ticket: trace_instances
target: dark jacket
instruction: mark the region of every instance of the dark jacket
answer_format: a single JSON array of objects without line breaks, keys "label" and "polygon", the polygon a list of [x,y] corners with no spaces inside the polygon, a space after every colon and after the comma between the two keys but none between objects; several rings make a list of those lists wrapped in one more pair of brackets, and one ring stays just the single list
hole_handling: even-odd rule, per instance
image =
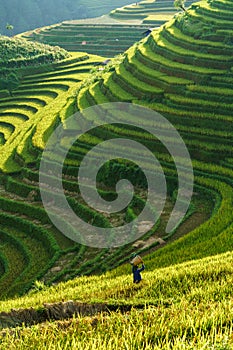
[{"label": "dark jacket", "polygon": [[145,265],[143,263],[141,268],[138,268],[138,266],[134,266],[132,267],[133,277],[133,282],[136,283],[140,282],[142,278],[140,272],[141,272],[145,269]]}]

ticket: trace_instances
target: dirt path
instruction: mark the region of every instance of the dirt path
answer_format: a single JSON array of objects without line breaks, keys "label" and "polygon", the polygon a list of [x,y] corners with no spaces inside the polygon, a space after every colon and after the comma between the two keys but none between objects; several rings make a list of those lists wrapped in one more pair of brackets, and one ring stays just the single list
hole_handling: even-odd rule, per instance
[{"label": "dirt path", "polygon": [[146,305],[120,305],[100,303],[91,304],[85,303],[75,302],[72,300],[65,302],[52,303],[50,304],[44,303],[43,309],[39,309],[37,310],[33,308],[25,309],[12,309],[11,312],[0,312],[0,336],[5,334],[7,332],[7,328],[13,328],[24,325],[27,326],[31,326],[37,324],[43,323],[47,321],[52,321],[67,320],[72,318],[76,315],[87,316],[93,316],[101,312],[105,312],[108,313],[114,311],[120,310],[121,312],[125,312],[129,311],[133,308],[143,309]]}]

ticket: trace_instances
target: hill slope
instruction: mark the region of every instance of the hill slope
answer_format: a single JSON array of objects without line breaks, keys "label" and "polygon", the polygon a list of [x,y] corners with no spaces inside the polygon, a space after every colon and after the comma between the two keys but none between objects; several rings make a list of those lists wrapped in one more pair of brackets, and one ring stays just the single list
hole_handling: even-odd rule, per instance
[{"label": "hill slope", "polygon": [[[158,269],[152,264],[143,275],[144,279],[140,285],[133,285],[129,271],[129,266],[123,268],[124,276],[114,277],[114,271],[101,277],[82,277],[66,283],[37,292],[33,292],[26,297],[1,303],[0,309],[9,313],[0,313],[0,321],[3,327],[9,325],[14,326],[17,321],[20,325],[20,319],[25,321],[27,328],[5,331],[0,334],[0,342],[2,349],[10,348],[14,349],[16,343],[19,349],[26,349],[30,346],[41,350],[62,348],[93,349],[94,346],[103,349],[163,349],[180,350],[184,348],[188,350],[199,350],[206,348],[214,350],[220,349],[231,350],[233,345],[232,332],[232,310],[233,256],[231,252],[212,258],[208,258],[163,269]],[[49,322],[29,328],[33,320],[37,323],[49,318]],[[73,300],[65,303],[56,303],[61,300],[66,301]],[[153,262],[148,257],[145,264]],[[73,315],[75,307],[79,314]],[[20,306],[20,311],[15,311]]]},{"label": "hill slope", "polygon": [[[122,20],[120,21],[136,20],[140,21],[144,24],[149,24],[155,26],[161,25],[167,20],[171,19],[174,15],[176,11],[173,0],[165,0],[161,1],[157,0],[149,0],[145,1],[142,1],[130,4],[121,8],[118,8],[111,11],[110,16],[115,19]],[[190,6],[193,1],[189,0],[184,3],[186,8]]]},{"label": "hill slope", "polygon": [[[4,91],[1,91],[0,112],[1,157],[0,192],[1,222],[0,227],[2,247],[0,257],[0,298],[8,297],[23,293],[28,290],[35,279],[42,278],[46,284],[57,283],[64,280],[70,279],[80,274],[99,274],[126,261],[130,253],[134,251],[135,247],[131,244],[116,249],[94,248],[83,246],[70,240],[59,232],[51,223],[42,205],[39,184],[39,169],[41,152],[50,133],[58,123],[66,124],[66,119],[77,111],[76,98],[76,92],[80,87],[83,79],[89,78],[90,70],[95,68],[95,64],[102,62],[102,57],[80,53],[72,53],[70,57],[64,60],[50,64],[23,67],[15,70],[20,78],[17,86],[13,88],[10,95],[3,96]],[[82,151],[74,159],[71,151],[64,167],[64,188],[72,204],[87,220],[107,226],[113,222],[125,222],[144,206],[144,194],[138,191],[135,196],[135,200],[125,213],[111,217],[95,211],[87,205],[80,195],[75,176]],[[209,196],[203,198],[198,189],[193,205],[183,223],[176,234],[186,234],[192,228],[205,221],[210,215],[213,209],[213,204],[209,204]],[[142,239],[140,243],[140,250],[144,255],[152,245],[155,249],[159,244],[158,235],[166,240],[165,223],[173,205],[172,199],[169,197],[160,220]],[[100,192],[111,200],[115,194],[114,185],[105,189]],[[87,150],[88,143],[93,144],[101,138],[88,138],[81,143]],[[55,199],[55,192],[51,186],[49,191]],[[40,258],[40,265],[36,264]],[[54,178],[50,176],[48,180]]]},{"label": "hill slope", "polygon": [[[177,12],[175,8],[172,0],[167,0],[165,3],[157,1],[147,2],[143,1],[138,3],[138,5],[133,4],[127,7],[120,8],[115,10],[109,15],[104,16],[90,20],[68,21],[64,21],[55,25],[49,26],[24,33],[19,35],[29,40],[33,40],[53,45],[57,45],[71,51],[80,51],[84,50],[89,53],[102,55],[108,57],[112,57],[120,53],[122,53],[134,43],[144,38],[151,25],[158,27],[163,24]],[[190,5],[193,1],[189,1],[186,5]],[[164,6],[166,6],[166,10],[164,13]]]},{"label": "hill slope", "polygon": [[15,89],[20,85],[20,81],[22,75],[19,69],[21,67],[35,66],[44,65],[63,60],[71,55],[66,51],[58,47],[51,47],[51,46],[38,43],[28,42],[27,40],[20,38],[11,38],[3,36],[0,36],[0,96],[3,98],[8,96]]},{"label": "hill slope", "polygon": [[[82,79],[87,78],[91,69],[101,62],[103,58],[82,53],[73,53],[68,59],[50,64],[44,64],[21,67],[16,71],[20,78],[16,85],[11,87],[10,91],[1,91],[0,114],[0,124],[1,152],[0,167],[3,172],[10,175],[1,175],[1,183],[0,187],[1,195],[1,241],[5,247],[0,258],[0,266],[1,276],[0,280],[1,298],[12,296],[17,293],[24,293],[36,278],[43,278],[45,282],[49,284],[72,278],[78,274],[100,273],[120,264],[128,259],[128,255],[135,249],[132,243],[116,250],[88,248],[72,242],[61,234],[51,223],[42,206],[39,187],[39,164],[41,153],[48,137],[58,123],[66,124],[66,119],[78,109],[76,101],[76,91],[80,88]],[[135,216],[143,207],[145,202],[145,191],[138,189],[133,202],[125,212],[117,216],[104,215],[93,210],[85,202],[77,193],[78,187],[74,180],[80,159],[94,143],[103,140],[103,135],[97,137],[84,139],[81,145],[75,145],[68,156],[64,169],[64,185],[70,200],[76,208],[88,220],[109,227],[113,222],[123,223]],[[192,205],[183,222],[176,232],[177,237],[184,234],[209,218],[214,206],[212,202],[213,194],[203,196],[201,191],[197,189]],[[139,249],[145,254],[152,245],[156,249],[160,243],[164,244],[169,238],[165,231],[166,222],[173,205],[173,198],[174,186],[172,178],[168,185],[170,195],[161,218],[147,234],[141,240]],[[101,192],[110,199],[115,198],[115,184],[111,184]],[[41,265],[37,267],[35,263],[38,258],[38,253],[41,255]],[[105,69],[112,70],[114,63],[114,59]],[[100,74],[95,67],[95,73],[90,77],[95,79],[95,74]],[[54,192],[52,187],[50,191],[54,198]],[[33,250],[36,245],[39,252]]]},{"label": "hill slope", "polygon": [[48,27],[37,29],[31,32],[21,34],[25,39],[46,43],[50,45],[57,45],[69,51],[82,51],[84,50],[89,53],[101,55],[107,57],[113,57],[118,54],[122,53],[131,46],[131,45],[145,37],[143,33],[149,28],[145,25],[141,25],[123,24],[119,22],[107,24],[95,23],[82,23],[71,21],[72,22],[67,21],[59,24]]},{"label": "hill slope", "polygon": [[[113,72],[103,74],[99,82],[81,90],[78,97],[78,105],[81,110],[91,105],[109,101],[117,101],[134,102],[153,109],[163,114],[176,128],[180,133],[189,149],[193,162],[196,184],[206,188],[219,194],[221,198],[221,203],[216,210],[216,215],[208,222],[172,245],[166,247],[155,253],[158,257],[157,264],[161,266],[184,260],[212,254],[232,248],[232,219],[231,209],[233,176],[232,165],[232,143],[233,127],[232,112],[233,78],[232,61],[233,47],[229,32],[232,28],[231,18],[233,11],[233,1],[217,1],[207,2],[203,1],[192,5],[184,15],[179,15],[158,30],[154,30],[152,34],[141,43],[137,44],[127,51],[125,59]],[[165,167],[169,164],[168,158],[157,151],[157,156],[163,163]],[[117,135],[123,135],[122,131],[116,130]],[[133,136],[133,132],[128,131],[128,136]],[[222,152],[216,156],[216,149]]]},{"label": "hill slope", "polygon": [[54,47],[47,45],[39,43],[33,43],[21,38],[11,38],[4,36],[0,36],[0,66],[3,68],[18,68],[22,66],[32,65],[36,65],[50,63],[69,57],[69,53],[62,49],[58,47]]},{"label": "hill slope", "polygon": [[[1,209],[0,242],[2,249],[0,255],[0,288],[3,299],[29,289],[36,278],[45,278],[45,282],[52,283],[81,276],[71,281],[48,287],[38,282],[34,284],[34,288],[27,296],[2,301],[0,307],[0,322],[2,327],[28,325],[0,333],[0,347],[4,349],[26,349],[30,347],[41,349],[75,348],[80,349],[167,349],[171,350],[232,349],[232,298],[233,202],[232,113],[233,77],[232,62],[233,44],[231,39],[233,3],[228,0],[195,3],[183,16],[179,16],[141,42],[129,49],[120,63],[111,63],[102,71],[89,76],[90,69],[104,58],[78,53],[63,61],[40,67],[28,67],[23,71],[21,85],[12,92],[12,96],[3,97],[0,104],[1,150],[0,166],[3,172],[0,177]],[[192,205],[198,207],[199,214],[205,210],[205,222],[194,229],[195,224],[188,225],[185,236],[157,250],[158,242],[154,241],[155,253],[147,248],[143,253],[150,252],[145,258],[146,270],[143,274],[144,280],[139,286],[132,283],[129,264],[124,265],[101,276],[80,277],[84,274],[101,273],[128,260],[129,255],[135,246],[125,246],[115,250],[101,249],[91,249],[74,243],[62,236],[49,220],[42,206],[38,186],[39,178],[38,171],[41,153],[49,136],[59,122],[66,126],[66,119],[78,109],[82,112],[79,121],[81,126],[90,116],[84,112],[85,107],[109,101],[123,101],[141,104],[158,111],[174,124],[186,143],[192,156],[195,175],[195,189]],[[114,114],[109,114],[106,120],[110,124],[73,144],[66,158],[63,169],[63,185],[69,201],[85,220],[106,226],[117,221],[122,223],[138,214],[145,202],[144,179],[130,163],[126,169],[119,161],[108,167],[109,182],[106,187],[100,189],[101,195],[111,200],[115,198],[114,186],[111,181],[127,173],[129,180],[137,179],[140,190],[134,197],[134,204],[119,218],[94,213],[83,203],[75,180],[81,159],[93,146],[110,137],[131,137],[144,142],[159,160],[167,177],[169,197],[162,217],[143,240],[163,233],[177,192],[177,176],[174,163],[159,143],[142,130],[134,130],[114,124]],[[45,189],[53,195],[53,201],[59,200],[52,186]],[[130,114],[122,113],[122,124],[126,124]],[[48,161],[56,171],[57,161],[54,157]],[[63,149],[65,140],[61,139],[58,148],[58,153]],[[53,183],[53,172],[47,174],[47,179]],[[192,207],[185,219],[184,225],[193,213]],[[144,115],[141,119],[142,127],[148,124]],[[29,327],[34,323],[47,321],[49,322]],[[78,309],[79,315],[70,319]],[[14,310],[19,307],[32,309]],[[150,163],[146,156],[143,162]],[[102,156],[96,152],[96,158]]]},{"label": "hill slope", "polygon": [[[94,0],[79,0],[75,1],[69,0],[61,0],[53,1],[55,0],[46,1],[30,0],[30,2],[23,0],[20,2],[13,0],[6,1],[0,0],[0,33],[6,35],[11,34],[15,34],[38,27],[55,23],[65,20],[69,20],[81,18],[94,17],[107,13],[117,6],[122,6],[130,3],[130,0],[114,0],[114,4],[111,0],[92,1]],[[7,30],[6,28],[7,22],[14,26],[14,30]]]},{"label": "hill slope", "polygon": [[[89,57],[82,53],[51,66],[25,68],[20,86],[9,96],[1,100],[1,154],[0,165],[3,172],[17,175],[1,175],[2,243],[7,248],[0,257],[1,283],[3,291],[11,295],[19,291],[26,291],[33,279],[47,272],[46,279],[49,283],[71,278],[77,274],[102,272],[127,260],[128,254],[135,249],[132,245],[112,251],[107,249],[90,249],[70,242],[52,226],[41,204],[38,173],[41,153],[49,136],[59,122],[66,126],[66,119],[78,109],[82,112],[87,106],[110,101],[125,101],[144,105],[159,111],[173,123],[184,139],[192,156],[195,173],[195,192],[193,197],[194,211],[203,212],[208,201],[207,210],[204,214],[205,224],[197,227],[204,219],[192,223],[183,233],[189,234],[152,254],[156,266],[167,266],[179,262],[224,252],[232,249],[232,200],[233,196],[232,181],[232,43],[228,33],[233,24],[228,19],[232,11],[232,2],[216,1],[210,4],[205,2],[193,5],[186,14],[175,19],[129,50],[120,64],[110,64],[102,73],[96,72],[89,81],[80,82],[88,74],[94,63],[99,63],[103,58],[91,57],[91,62],[85,62]],[[174,163],[160,144],[146,133],[108,125],[103,130],[74,144],[69,152],[63,168],[64,186],[70,201],[86,220],[107,227],[115,222],[123,223],[135,217],[145,204],[145,182],[142,175],[135,176],[135,167],[125,168],[120,162],[108,168],[109,181],[102,190],[102,194],[111,200],[115,197],[115,185],[111,180],[120,178],[126,174],[142,190],[136,193],[133,203],[121,216],[109,216],[97,213],[88,207],[81,198],[75,181],[81,158],[95,145],[109,137],[131,137],[144,142],[159,159],[167,176],[169,198],[161,221],[157,222],[144,241],[153,236],[153,246],[157,246],[156,233],[167,239],[165,228],[177,192],[177,175]],[[37,252],[29,253],[36,240],[43,251],[44,266],[39,271],[30,269],[37,257]],[[81,125],[89,119],[84,112],[80,118]],[[17,277],[21,272],[24,279],[19,285]],[[63,149],[65,140],[61,140],[58,150]],[[193,208],[189,209],[186,220],[193,214]],[[221,150],[221,157],[216,158],[216,149]],[[56,171],[56,158],[51,160]],[[21,264],[12,264],[12,257]],[[51,185],[49,192],[54,195],[54,189]],[[216,18],[216,7],[221,20]],[[108,122],[115,119],[113,114]],[[150,165],[145,156],[144,162]],[[48,181],[54,178],[49,174]],[[145,117],[142,123],[148,123]],[[125,121],[129,117],[126,112]]]}]

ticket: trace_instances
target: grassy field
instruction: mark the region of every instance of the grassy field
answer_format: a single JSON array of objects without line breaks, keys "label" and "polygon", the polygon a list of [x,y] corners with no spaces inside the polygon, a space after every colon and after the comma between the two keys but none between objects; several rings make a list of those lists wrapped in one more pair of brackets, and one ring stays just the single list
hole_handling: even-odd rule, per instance
[{"label": "grassy field", "polygon": [[[232,149],[233,143],[232,113],[233,51],[231,38],[233,3],[228,0],[217,0],[210,3],[203,1],[194,4],[183,14],[178,15],[105,65],[101,64],[107,57],[69,50],[69,57],[45,63],[16,68],[16,83],[0,91],[0,209],[0,297],[1,349],[157,349],[223,349],[233,349],[232,283],[233,173]],[[182,137],[189,150],[194,170],[194,192],[190,207],[182,223],[170,235],[164,231],[177,196],[177,174],[176,165],[163,144],[143,129],[152,123],[146,115],[141,118],[122,111],[121,116],[122,124],[113,124],[116,116],[114,111],[105,115],[106,125],[82,136],[70,149],[63,165],[63,187],[70,205],[85,221],[104,227],[125,223],[137,216],[144,206],[147,198],[145,178],[133,164],[120,161],[109,162],[107,170],[98,176],[99,193],[110,201],[116,198],[115,181],[126,177],[135,185],[135,192],[132,203],[123,212],[112,215],[96,211],[86,204],[80,193],[76,178],[82,158],[94,146],[110,138],[129,138],[141,143],[157,157],[165,173],[168,187],[166,203],[161,217],[141,239],[141,243],[134,242],[118,248],[92,248],[75,243],[64,236],[52,224],[42,205],[39,187],[39,170],[41,154],[49,137],[57,125],[62,124],[68,129],[67,118],[79,110],[78,128],[95,118],[98,123],[99,114],[89,116],[84,109],[94,105],[115,101],[130,102],[158,111],[173,124]],[[66,29],[62,41],[69,44],[70,36],[79,33],[81,25],[65,23],[42,30],[44,36],[62,39],[58,32]],[[146,265],[142,283],[133,285],[129,257],[134,250],[142,255]],[[60,153],[69,140],[65,138],[59,141],[55,152],[47,161],[56,171]],[[89,32],[101,38],[107,27],[92,25]],[[154,8],[155,1],[140,2],[137,10]],[[71,312],[66,304],[70,300],[79,304],[79,313]],[[132,120],[141,122],[142,130],[124,126]],[[140,156],[147,169],[151,169],[150,159],[143,152]],[[61,200],[52,185],[46,189],[55,200]],[[132,10],[130,6],[118,11],[130,14]],[[47,173],[48,184],[53,182],[53,173]],[[93,157],[99,159],[102,155],[96,150]],[[48,311],[50,306],[56,310],[54,314]],[[55,303],[61,303],[63,314]],[[36,30],[33,35],[41,35]]]},{"label": "grassy field", "polygon": [[[51,303],[62,300],[72,300],[80,303],[88,301],[93,306],[93,314],[88,316],[80,314],[68,320],[55,321],[29,327],[24,327],[2,332],[0,338],[1,348],[22,349],[32,348],[45,349],[62,349],[66,348],[87,349],[99,348],[108,349],[192,349],[232,349],[233,342],[232,335],[232,266],[233,258],[232,253],[228,253],[208,258],[173,266],[169,268],[157,268],[156,264],[148,266],[148,271],[143,274],[144,281],[138,286],[133,285],[129,271],[131,266],[124,266],[117,269],[121,271],[121,277],[115,277],[114,271],[100,277],[82,277],[58,286],[33,293],[25,297],[1,303],[1,310],[9,310],[16,307],[23,307],[28,308],[32,306],[41,313],[44,307],[44,303]],[[97,304],[107,305],[107,310],[100,313],[94,311]],[[145,259],[146,266],[153,260],[153,256]]]}]

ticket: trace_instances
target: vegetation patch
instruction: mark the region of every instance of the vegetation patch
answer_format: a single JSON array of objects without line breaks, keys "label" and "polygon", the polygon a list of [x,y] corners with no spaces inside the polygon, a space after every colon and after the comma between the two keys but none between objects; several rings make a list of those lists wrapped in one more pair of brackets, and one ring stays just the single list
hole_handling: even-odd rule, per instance
[{"label": "vegetation patch", "polygon": [[[232,286],[233,172],[232,149],[233,145],[232,112],[233,78],[232,63],[233,49],[230,34],[233,8],[232,1],[216,0],[211,2],[202,1],[187,8],[158,30],[153,30],[123,54],[111,60],[82,52],[70,53],[69,57],[33,65],[24,57],[26,64],[16,69],[14,51],[8,61],[9,67],[3,66],[0,108],[0,211],[0,250],[0,320],[4,327],[12,327],[0,333],[0,348],[35,348],[120,349],[232,349]],[[84,246],[68,239],[52,224],[42,205],[39,187],[39,171],[41,154],[50,135],[59,123],[68,128],[67,119],[78,110],[79,114],[76,127],[81,129],[90,122],[98,122],[99,114],[89,115],[84,109],[99,103],[99,110],[105,112],[105,102],[124,101],[150,108],[160,113],[172,123],[182,137],[189,151],[194,171],[194,189],[191,204],[183,220],[175,230],[167,234],[166,226],[177,198],[178,182],[176,166],[165,145],[144,130],[155,123],[144,116],[129,115],[125,110],[120,112],[121,124],[115,122],[117,114],[113,111],[105,115],[106,124],[85,134],[71,146],[63,165],[62,175],[63,188],[69,205],[85,221],[99,227],[110,227],[130,222],[144,209],[147,198],[147,182],[143,173],[136,164],[120,158],[106,163],[97,177],[98,192],[105,200],[112,201],[117,198],[116,185],[119,180],[126,179],[134,185],[134,196],[128,207],[119,213],[98,212],[84,201],[81,195],[77,176],[82,158],[95,146],[109,139],[128,138],[141,143],[159,160],[165,175],[167,186],[167,199],[161,216],[150,230],[136,241],[117,248],[97,248]],[[72,50],[79,41],[82,48],[99,51],[110,57],[136,41],[135,24],[129,31],[129,25],[84,25],[69,22],[24,34],[28,39],[62,43]],[[112,15],[131,20],[136,16],[144,17],[162,7],[161,1],[144,1],[116,11]],[[133,284],[131,273],[130,256],[132,252],[142,255],[146,266],[141,284]],[[70,140],[68,136],[59,140],[53,153],[48,156],[45,166],[56,171],[61,152]],[[61,199],[53,185],[54,175],[51,170],[45,177],[47,194],[57,203]],[[137,157],[148,170],[152,170],[151,162],[143,150]],[[67,230],[70,224],[62,216],[62,209],[55,214]],[[94,149],[93,160],[101,159],[102,153]],[[135,120],[142,128],[133,128],[126,124]],[[173,146],[175,139],[166,134],[166,142]],[[169,13],[170,1],[162,3]],[[137,34],[146,28],[137,26]],[[77,42],[73,44],[71,39],[75,34]]]},{"label": "vegetation patch", "polygon": [[54,62],[69,57],[69,53],[62,49],[58,47],[53,47],[39,43],[30,42],[24,39],[18,38],[12,38],[1,36],[0,39],[0,66],[5,68],[6,67],[12,68],[30,65],[42,64]]}]

